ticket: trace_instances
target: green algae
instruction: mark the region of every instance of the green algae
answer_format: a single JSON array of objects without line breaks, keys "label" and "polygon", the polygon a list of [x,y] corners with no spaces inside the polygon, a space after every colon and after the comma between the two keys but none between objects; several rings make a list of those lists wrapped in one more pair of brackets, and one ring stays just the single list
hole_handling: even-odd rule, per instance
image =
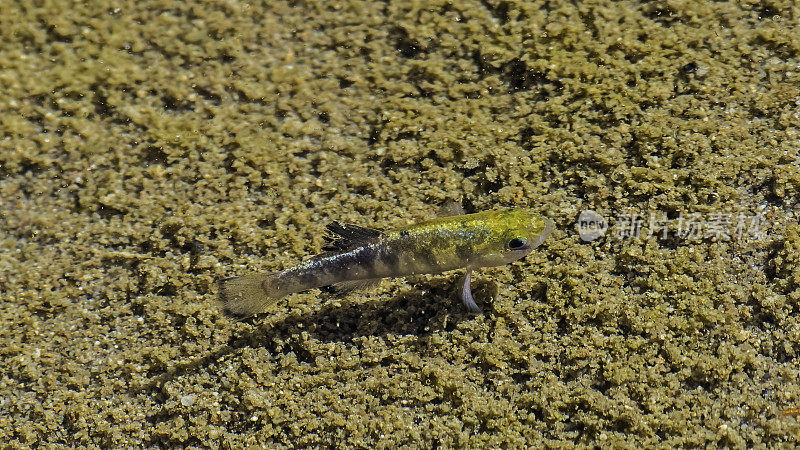
[{"label": "green algae", "polygon": [[[0,111],[0,337],[2,343],[0,437],[11,446],[214,446],[468,447],[601,445],[611,447],[698,446],[771,447],[798,443],[800,422],[779,412],[800,405],[797,367],[800,247],[797,100],[800,62],[797,7],[790,2],[581,2],[351,2],[188,3],[148,2],[16,4],[4,10]],[[454,295],[457,276],[384,281],[374,292],[338,299],[316,291],[290,296],[272,316],[232,323],[216,309],[215,278],[280,268],[320,248],[324,223],[331,219],[388,229],[433,216],[438,204],[455,198],[470,212],[498,207],[526,206],[553,218],[559,227],[545,247],[516,265],[481,272],[474,286],[485,315],[464,316]],[[680,213],[724,211],[765,214],[765,236],[758,240],[664,240],[656,234],[583,243],[572,226],[581,210],[589,208],[613,218],[628,211]]]}]

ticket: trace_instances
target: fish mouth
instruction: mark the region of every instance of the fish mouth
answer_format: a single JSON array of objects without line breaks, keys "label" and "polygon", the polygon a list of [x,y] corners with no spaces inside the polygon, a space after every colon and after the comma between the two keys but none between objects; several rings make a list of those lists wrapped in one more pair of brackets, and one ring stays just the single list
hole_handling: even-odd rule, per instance
[{"label": "fish mouth", "polygon": [[544,230],[531,242],[526,246],[531,250],[541,245],[552,232],[554,228],[554,221],[548,218],[544,218],[545,223]]}]

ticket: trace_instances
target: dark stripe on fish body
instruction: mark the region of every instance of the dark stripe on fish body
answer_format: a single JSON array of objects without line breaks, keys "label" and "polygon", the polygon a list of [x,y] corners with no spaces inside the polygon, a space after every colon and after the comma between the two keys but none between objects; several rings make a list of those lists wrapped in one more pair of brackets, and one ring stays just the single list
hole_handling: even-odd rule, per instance
[{"label": "dark stripe on fish body", "polygon": [[357,278],[375,278],[377,268],[375,264],[379,252],[377,246],[373,245],[367,245],[358,249],[356,255],[356,265],[363,269],[363,275]]},{"label": "dark stripe on fish body", "polygon": [[287,286],[296,285],[295,291],[318,287],[336,282],[341,278],[341,273],[342,261],[341,254],[327,254],[315,257],[303,263],[299,266],[281,273],[279,277],[279,282]]},{"label": "dark stripe on fish body", "polygon": [[298,279],[299,283],[305,286],[314,286],[318,284],[320,275],[326,271],[321,263],[320,265],[320,261],[314,261],[307,270],[301,271],[298,275]]},{"label": "dark stripe on fish body", "polygon": [[399,274],[400,252],[399,243],[395,243],[393,244],[386,244],[381,247],[378,252],[376,264],[373,264],[376,268],[380,266],[383,271],[387,272],[387,274],[380,274],[380,276],[395,275]]},{"label": "dark stripe on fish body", "polygon": [[361,279],[374,278],[376,269],[375,264],[375,259],[379,253],[377,246],[373,244],[369,244],[363,246],[351,249],[347,251],[325,255],[314,262],[313,267],[308,268],[312,275],[318,275],[320,280],[326,283],[335,283],[352,280]]},{"label": "dark stripe on fish body", "polygon": [[439,266],[439,262],[437,257],[436,252],[431,249],[427,249],[417,253],[416,257],[424,260],[427,265],[426,270],[438,267]]},{"label": "dark stripe on fish body", "polygon": [[455,248],[455,252],[458,258],[464,262],[465,264],[469,262],[472,257],[474,253],[473,247],[468,243],[458,244]]}]

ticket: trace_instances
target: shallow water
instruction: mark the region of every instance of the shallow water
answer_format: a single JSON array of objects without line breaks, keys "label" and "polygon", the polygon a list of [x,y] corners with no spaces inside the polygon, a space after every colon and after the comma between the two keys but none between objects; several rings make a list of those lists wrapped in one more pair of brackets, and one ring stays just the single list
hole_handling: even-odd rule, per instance
[{"label": "shallow water", "polygon": [[[395,447],[652,446],[772,446],[797,444],[800,421],[780,412],[800,406],[797,309],[800,302],[800,170],[797,111],[800,53],[796,8],[778,3],[759,7],[734,3],[542,2],[366,2],[166,3],[13,5],[3,28],[0,161],[0,339],[3,343],[0,436],[14,447],[51,443],[121,447],[146,445]],[[524,206],[555,220],[557,229],[544,245],[519,263],[473,273],[473,289],[484,315],[465,315],[457,295],[459,273],[383,281],[375,290],[340,298],[314,289],[282,300],[274,313],[239,323],[222,316],[215,301],[219,277],[283,268],[321,248],[325,223],[332,220],[388,229],[435,216],[439,205],[455,200],[468,212]],[[593,210],[610,222],[604,236],[584,241],[575,225],[584,210]]]}]

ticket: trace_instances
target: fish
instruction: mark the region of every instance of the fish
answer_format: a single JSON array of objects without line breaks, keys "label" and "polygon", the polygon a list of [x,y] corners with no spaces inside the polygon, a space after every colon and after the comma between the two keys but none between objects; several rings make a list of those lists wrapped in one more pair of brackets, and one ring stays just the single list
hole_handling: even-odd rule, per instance
[{"label": "fish", "polygon": [[544,242],[554,228],[553,221],[523,209],[493,210],[470,214],[436,218],[385,232],[362,226],[333,222],[328,225],[324,252],[285,270],[269,273],[258,273],[219,280],[219,299],[226,315],[237,317],[247,317],[267,312],[278,300],[292,293],[329,286],[347,291],[373,284],[383,278],[440,273],[460,269],[466,270],[461,282],[460,295],[463,304],[470,313],[481,313],[471,293],[471,271],[478,268],[504,265],[520,259]]}]

